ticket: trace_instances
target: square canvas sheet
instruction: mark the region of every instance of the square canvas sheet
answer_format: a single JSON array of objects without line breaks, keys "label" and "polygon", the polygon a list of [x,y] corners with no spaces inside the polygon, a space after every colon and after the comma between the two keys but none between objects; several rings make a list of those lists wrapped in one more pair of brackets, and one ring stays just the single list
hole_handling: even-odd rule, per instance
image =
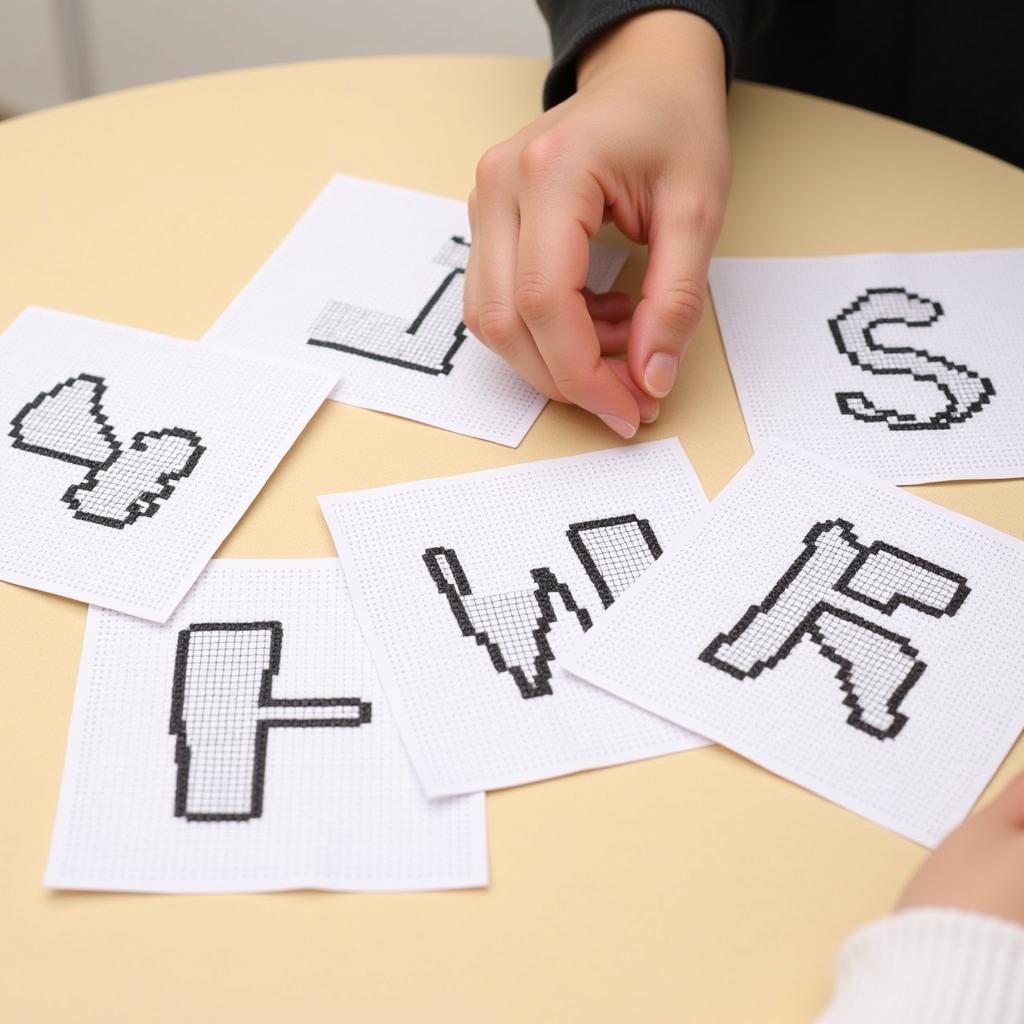
[{"label": "square canvas sheet", "polygon": [[904,484],[961,479],[1018,477],[1024,474],[1024,294],[1024,249],[969,252],[863,255],[789,259],[715,259],[709,279],[725,349],[754,449],[774,436],[883,480]]},{"label": "square canvas sheet", "polygon": [[159,621],[166,620],[327,396],[337,377],[332,372],[201,345],[126,327],[42,309],[28,309],[0,339],[0,579]]},{"label": "square canvas sheet", "polygon": [[98,608],[90,608],[60,802],[45,884],[54,888],[172,892],[262,891],[282,889],[405,890],[481,886],[488,880],[483,795],[431,801],[425,797],[400,740],[350,604],[336,559],[306,560],[220,560],[212,562],[169,623],[160,626]]},{"label": "square canvas sheet", "polygon": [[687,749],[704,743],[703,739],[564,674],[558,660],[707,505],[701,487],[678,441],[670,440],[477,473],[321,498],[321,504],[344,566],[356,608],[406,745],[427,792],[433,796],[498,788]]},{"label": "square canvas sheet", "polygon": [[[548,401],[467,331],[461,320],[464,272],[468,255],[469,226],[464,202],[339,175],[332,179],[271,256],[207,333],[205,340],[308,362],[342,375],[332,397],[341,402],[393,414],[513,447],[517,446]],[[588,285],[597,292],[610,288],[627,258],[624,251],[593,245]]]},{"label": "square canvas sheet", "polygon": [[1024,727],[1024,637],[1018,625],[1024,598],[1024,544],[986,526],[788,447],[769,444],[719,494],[706,517],[646,575],[564,663],[570,670],[622,697],[714,739],[774,772],[923,844],[933,846],[964,818]]}]

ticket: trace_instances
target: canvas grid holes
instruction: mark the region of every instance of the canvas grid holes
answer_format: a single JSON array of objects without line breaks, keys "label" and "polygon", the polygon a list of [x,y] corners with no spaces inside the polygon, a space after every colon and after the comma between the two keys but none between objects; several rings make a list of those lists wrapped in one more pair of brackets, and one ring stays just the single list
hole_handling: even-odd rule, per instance
[{"label": "canvas grid holes", "polygon": [[814,642],[823,656],[839,667],[836,673],[845,696],[842,702],[852,709],[846,719],[851,726],[879,739],[893,739],[908,721],[899,705],[927,668],[909,639],[831,601],[831,595],[840,594],[889,616],[902,604],[933,617],[956,615],[970,591],[964,577],[879,540],[868,546],[859,543],[851,522],[837,519],[817,524],[804,539],[804,550],[761,603],[752,605],[731,631],[721,634],[699,654],[700,660],[739,679],[756,679],[766,669],[774,669],[805,638]]},{"label": "canvas grid holes", "polygon": [[[637,567],[651,564],[650,546],[639,532],[639,520],[647,520],[659,546],[667,546],[707,504],[679,443],[673,439],[507,468],[320,499],[353,592],[363,631],[374,650],[388,697],[425,788],[434,796],[498,788],[596,766],[615,764],[702,745],[704,740],[563,674],[558,659],[585,634],[578,616],[549,585],[552,579],[570,591],[574,605],[594,620]],[[534,632],[544,617],[536,592],[550,599],[557,617],[551,624],[550,695],[536,689],[539,639]],[[446,580],[460,607],[455,609],[422,556],[433,548],[455,552],[471,594],[460,593],[454,573]],[[474,598],[496,598],[515,624],[505,627],[519,649],[472,608]],[[476,637],[479,632],[495,645],[502,662],[522,668],[530,700]],[[574,523],[593,556],[589,572],[567,535]],[[402,588],[395,583],[418,566],[420,585]],[[617,559],[595,541],[605,533]],[[614,495],[632,495],[624,509]],[[599,521],[607,530],[581,528]]]},{"label": "canvas grid holes", "polygon": [[[483,800],[475,796],[434,803],[425,798],[388,712],[379,703],[380,689],[372,661],[353,616],[336,559],[213,560],[171,623],[161,626],[91,607],[46,885],[53,887],[169,892],[258,891],[298,888],[338,890],[443,889],[485,884],[487,872]],[[213,785],[196,791],[206,803],[193,809],[216,814],[208,819],[175,815],[180,765],[175,760],[179,738],[173,725],[175,672],[183,632],[213,643],[191,670],[201,678],[204,660],[221,686],[218,694],[207,688],[195,724],[212,735]],[[276,624],[281,626],[278,674],[270,681],[272,702],[255,710],[268,724],[262,813],[228,818],[237,798],[248,811],[255,681],[274,660]]]},{"label": "canvas grid holes", "polygon": [[468,334],[462,318],[464,283],[469,245],[462,236],[452,236],[434,257],[434,262],[451,268],[410,324],[392,315],[335,301],[329,302],[313,324],[307,344],[346,352],[400,367],[433,375],[446,375],[452,372],[455,356]]},{"label": "canvas grid holes", "polygon": [[710,267],[711,288],[728,361],[751,440],[758,451],[775,438],[894,484],[913,484],[937,481],[1020,477],[1024,467],[1024,367],[1016,355],[1024,306],[1017,283],[1024,271],[1024,249],[965,252],[875,254],[805,258],[715,258]]},{"label": "canvas grid holes", "polygon": [[122,530],[143,517],[152,517],[174,492],[176,483],[191,474],[206,450],[196,432],[176,427],[137,432],[128,446],[121,444],[103,410],[103,397],[108,385],[103,377],[79,373],[42,392],[20,410],[11,421],[9,434],[15,448],[75,465],[89,467],[83,481],[68,488],[60,499],[73,510],[75,519]]},{"label": "canvas grid holes", "polygon": [[[723,744],[765,768],[927,846],[936,844],[965,815],[1022,731],[1024,712],[1016,667],[1024,657],[1024,640],[1011,624],[1017,597],[1024,598],[1024,547],[1020,542],[933,504],[786,445],[769,443],[731,480],[689,542],[673,547],[610,617],[596,624],[586,643],[568,654],[564,667],[585,680]],[[733,628],[752,601],[762,602],[801,550],[800,541],[812,524],[825,522],[839,512],[854,526],[860,544],[870,548],[880,541],[942,570],[931,584],[914,569],[910,581],[925,584],[913,594],[918,603],[945,609],[934,616],[904,601],[889,613],[837,591],[829,602],[909,641],[925,669],[899,708],[908,720],[895,738],[883,740],[850,725],[836,668],[809,639],[759,679],[737,679],[698,657],[718,635]],[[848,589],[889,609],[887,587],[911,589],[903,575],[909,568],[879,546],[882,559],[866,561]],[[877,670],[874,636],[869,646],[852,651],[872,673]],[[647,652],[641,665],[630,653],[638,648]],[[764,646],[778,648],[774,631]],[[883,710],[888,693],[877,691]],[[962,577],[967,591],[948,574]],[[704,596],[691,604],[688,594]]]},{"label": "canvas grid holes", "polygon": [[[390,413],[508,446],[517,447],[548,401],[462,326],[463,267],[468,233],[464,202],[338,175],[327,184],[286,237],[205,336],[208,343],[280,354],[282,343],[301,362],[337,370],[342,376],[331,396],[339,402]],[[592,246],[589,285],[599,292],[609,288],[627,256],[623,251]]]},{"label": "canvas grid holes", "polygon": [[[547,635],[553,623],[567,616],[585,633],[593,624],[592,615],[571,590],[546,566],[529,570],[536,589],[481,596],[475,595],[455,550],[436,546],[425,551],[422,558],[440,593],[445,596],[462,633],[486,648],[496,671],[510,673],[524,699],[551,694],[551,665],[556,656]],[[604,608],[608,608],[662,552],[650,523],[632,513],[621,516],[572,524],[564,534],[597,593]]]},{"label": "canvas grid holes", "polygon": [[910,329],[929,328],[945,315],[942,305],[902,287],[868,288],[828,323],[837,349],[852,365],[872,374],[904,376],[936,386],[945,399],[946,407],[926,418],[894,409],[879,408],[864,392],[837,392],[835,396],[840,412],[862,422],[882,422],[890,431],[913,430],[944,430],[967,420],[984,409],[996,392],[992,382],[963,364],[942,356],[936,356],[916,345],[884,345],[873,336],[879,327],[901,324]]},{"label": "canvas grid holes", "polygon": [[272,685],[279,670],[285,630],[280,621],[195,623],[180,631],[176,653],[170,730],[176,737],[175,760],[178,771],[173,814],[190,822],[245,821],[262,816],[269,733],[272,728],[357,727],[371,722],[372,704],[357,698],[275,698]]},{"label": "canvas grid holes", "polygon": [[[0,474],[12,484],[0,490],[0,534],[20,542],[0,545],[0,575],[4,580],[156,621],[166,620],[335,384],[333,372],[217,348],[51,310],[28,308],[9,326],[2,341],[4,372],[0,377]],[[77,460],[60,459],[16,447],[9,425],[27,403],[72,379],[97,378],[60,391],[85,430],[77,444],[67,439],[67,425],[53,430],[44,418],[31,420],[47,437],[25,441]],[[120,443],[116,459],[89,490],[80,489],[90,464],[110,457],[111,446],[92,409],[99,380],[104,383],[99,413]],[[180,443],[185,467],[197,453],[186,433],[196,434],[204,449],[186,477],[172,481],[164,457]],[[61,423],[62,401],[52,397],[45,405]],[[163,432],[160,442],[148,435]]]}]

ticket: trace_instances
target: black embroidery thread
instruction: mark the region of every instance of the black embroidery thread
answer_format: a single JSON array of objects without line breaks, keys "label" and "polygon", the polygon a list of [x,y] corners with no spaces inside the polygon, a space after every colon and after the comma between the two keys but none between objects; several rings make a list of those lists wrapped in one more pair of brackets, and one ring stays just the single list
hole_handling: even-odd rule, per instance
[{"label": "black embroidery thread", "polygon": [[[926,668],[908,639],[826,600],[822,595],[832,590],[890,616],[901,604],[934,617],[955,616],[970,592],[966,578],[886,543],[860,544],[849,521],[837,519],[816,524],[804,538],[804,549],[760,604],[752,605],[729,632],[720,634],[700,654],[698,659],[740,680],[754,679],[781,663],[807,636],[826,659],[839,666],[836,676],[844,693],[843,704],[851,709],[846,723],[880,740],[895,738],[908,720],[899,707]],[[787,598],[796,608],[787,621],[784,610],[772,616]],[[803,595],[800,588],[815,574],[820,576]]]},{"label": "black embroidery thread", "polygon": [[[427,548],[422,557],[439,592],[444,595],[463,636],[470,637],[486,649],[495,671],[511,675],[523,700],[551,694],[552,664],[556,656],[547,637],[558,616],[552,598],[557,593],[567,614],[573,615],[583,633],[594,623],[590,611],[578,603],[568,585],[560,582],[549,567],[531,569],[535,589],[482,596],[474,595],[457,554],[450,547]],[[649,522],[632,514],[571,524],[565,535],[606,609],[663,552]]]},{"label": "black embroidery thread", "polygon": [[[190,822],[248,821],[262,816],[269,730],[274,727],[357,727],[372,722],[372,704],[357,698],[275,698],[272,692],[273,680],[279,671],[284,629],[280,621],[194,623],[178,633],[169,731],[174,736],[177,773],[173,814]],[[204,677],[190,687],[190,667],[194,662],[192,646],[197,637],[215,636],[214,664],[223,673],[212,679]],[[204,743],[211,728],[217,742]],[[246,641],[256,637],[261,641],[246,647]],[[342,708],[354,709],[350,715],[339,714]],[[205,806],[194,810],[196,800]],[[261,657],[259,646],[266,648]]]},{"label": "black embroidery thread", "polygon": [[[593,623],[588,610],[578,605],[568,586],[559,582],[549,568],[532,569],[531,576],[536,586],[533,591],[517,592],[480,599],[471,611],[466,602],[473,599],[472,590],[458,557],[452,549],[437,546],[424,552],[423,560],[440,593],[445,596],[463,635],[474,638],[477,644],[485,648],[496,671],[511,674],[523,700],[551,694],[551,664],[555,656],[548,640],[548,634],[557,616],[551,597],[558,594],[567,613],[574,614],[582,631],[588,630]],[[476,620],[499,601],[498,620],[521,634],[528,629],[536,652],[531,670],[509,660],[498,638],[491,636],[495,630],[477,627]],[[452,576],[445,575],[445,567]]]},{"label": "black embroidery thread", "polygon": [[[876,609],[886,615],[892,615],[901,604],[935,618],[955,615],[962,605],[970,591],[965,578],[940,566],[881,541],[875,541],[870,545],[863,547],[851,563],[849,568],[835,585],[835,589],[856,601]],[[881,554],[887,554],[898,560],[919,567],[930,575],[945,578],[955,585],[954,594],[941,606],[928,604],[910,595],[894,592],[888,600],[881,601],[855,588],[854,581],[861,574],[872,558]]]},{"label": "black embroidery thread", "polygon": [[873,332],[880,325],[902,323],[908,328],[928,328],[945,314],[940,304],[899,287],[870,288],[828,322],[836,347],[857,368],[876,375],[910,375],[913,379],[933,383],[947,400],[945,408],[924,419],[914,413],[902,413],[895,409],[880,409],[862,392],[837,392],[835,396],[841,412],[863,422],[883,422],[891,431],[948,429],[980,412],[996,393],[992,382],[964,365],[910,346],[886,346],[874,340]]},{"label": "black embroidery thread", "polygon": [[[453,236],[434,260],[452,268],[410,324],[406,325],[400,318],[339,302],[329,302],[312,326],[307,344],[336,350],[432,375],[449,375],[454,367],[453,359],[468,334],[461,318],[462,302],[462,282],[465,274],[467,242],[461,236]],[[427,351],[418,358],[411,358],[405,349],[418,347]],[[385,346],[391,350],[381,351],[379,346]]]},{"label": "black embroidery thread", "polygon": [[[144,517],[152,517],[175,490],[174,483],[191,475],[205,450],[197,433],[177,427],[136,433],[127,447],[122,445],[103,411],[102,400],[107,388],[104,378],[80,373],[35,396],[10,422],[14,448],[88,468],[84,481],[68,488],[61,498],[74,513],[74,518],[120,530]],[[48,442],[56,441],[63,441],[63,448]]]},{"label": "black embroidery thread", "polygon": [[[661,556],[662,550],[649,521],[632,514],[621,516],[572,524],[567,531],[567,537],[577,557],[598,594],[604,608],[608,608],[621,593],[631,585],[648,564]],[[609,528],[634,525],[650,561],[641,566],[629,565],[623,573],[621,566],[614,566],[611,573],[608,565],[601,567],[597,564],[596,552],[587,547],[585,537],[596,534],[600,538]]]},{"label": "black embroidery thread", "polygon": [[82,381],[93,385],[88,403],[88,410],[98,430],[99,435],[107,445],[108,456],[121,448],[113,430],[102,410],[102,397],[107,388],[103,378],[87,374],[79,374],[56,384],[51,390],[42,392],[18,412],[11,422],[12,428],[8,435],[15,439],[12,447],[96,470],[102,466],[106,459],[99,460],[69,452],[31,443],[24,436],[23,425],[26,418],[35,410],[40,408],[47,399],[57,397],[64,388],[74,388],[76,381]]}]

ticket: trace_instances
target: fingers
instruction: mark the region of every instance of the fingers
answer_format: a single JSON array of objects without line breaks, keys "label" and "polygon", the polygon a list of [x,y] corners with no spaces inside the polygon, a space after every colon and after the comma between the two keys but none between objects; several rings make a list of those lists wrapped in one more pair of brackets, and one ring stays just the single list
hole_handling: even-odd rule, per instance
[{"label": "fingers", "polygon": [[477,305],[475,297],[476,293],[478,253],[479,247],[473,244],[478,232],[477,204],[476,190],[472,189],[467,200],[467,211],[470,230],[470,244],[465,273],[463,305],[463,320],[468,326],[471,319],[476,320],[476,311]]},{"label": "fingers", "polygon": [[626,320],[615,323],[599,320],[593,320],[594,326],[600,346],[601,352],[606,356],[623,354],[627,351],[630,327],[630,322]]},{"label": "fingers", "polygon": [[478,337],[479,320],[477,315],[478,303],[477,297],[479,250],[477,242],[478,230],[477,204],[476,190],[472,189],[467,201],[467,210],[470,229],[470,244],[464,279],[463,308],[463,321],[472,333]]},{"label": "fingers", "polygon": [[658,398],[666,396],[672,388],[679,364],[703,315],[708,263],[717,237],[720,218],[705,207],[664,206],[655,209],[649,234],[649,260],[642,287],[642,296],[633,318],[628,350],[628,363],[633,376],[649,395]]},{"label": "fingers", "polygon": [[640,422],[644,424],[652,423],[657,419],[660,412],[660,402],[647,395],[633,380],[627,365],[625,361],[610,359],[605,361],[611,370],[622,382],[630,392],[637,404]]},{"label": "fingers", "polygon": [[[624,293],[612,292],[597,294],[585,288],[583,294],[587,304],[588,311],[592,317],[602,353],[606,355],[618,355],[626,352],[629,338],[630,320],[634,305],[632,299]],[[641,410],[641,421],[644,421],[644,414]]]},{"label": "fingers", "polygon": [[618,322],[629,319],[632,315],[634,307],[634,303],[630,296],[622,292],[615,292],[595,293],[588,288],[583,288],[582,293],[586,301],[588,310],[594,319],[612,322]]},{"label": "fingers", "polygon": [[532,386],[550,398],[564,400],[515,305],[515,288],[519,222],[514,165],[510,166],[507,153],[499,145],[484,155],[477,169],[477,184],[470,202],[472,242],[466,276],[464,302],[464,319],[471,332],[489,348],[504,359]]},{"label": "fingers", "polygon": [[545,150],[527,145],[520,163],[520,231],[515,286],[516,308],[530,332],[558,390],[569,400],[600,417],[613,430],[626,438],[634,436],[640,420],[640,409],[632,391],[602,357],[600,340],[583,293],[589,262],[589,238],[601,223],[605,204],[600,186],[586,174],[576,175],[550,151],[551,142],[545,140]]},{"label": "fingers", "polygon": [[605,215],[604,197],[599,186],[586,175],[572,188],[572,173],[556,173],[547,140],[542,147],[528,145],[518,152],[503,144],[486,153],[477,170],[477,185],[468,201],[472,240],[465,282],[464,318],[469,329],[539,391],[557,400],[573,402],[601,417],[611,428],[624,437],[633,437],[639,422],[652,422],[659,413],[659,402],[635,383],[626,364],[604,358],[628,351],[633,301],[622,292],[596,294],[584,287],[589,260],[589,238]]}]

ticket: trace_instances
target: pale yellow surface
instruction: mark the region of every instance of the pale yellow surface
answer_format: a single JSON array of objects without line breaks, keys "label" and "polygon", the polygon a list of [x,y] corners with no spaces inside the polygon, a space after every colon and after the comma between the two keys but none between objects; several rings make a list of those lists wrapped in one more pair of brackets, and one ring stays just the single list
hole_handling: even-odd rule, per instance
[{"label": "pale yellow surface", "polygon": [[[475,1022],[797,1022],[806,1020],[826,1001],[835,947],[852,927],[886,910],[925,852],[910,843],[717,748],[502,791],[488,799],[493,884],[483,891],[411,895],[296,894],[186,897],[46,893],[41,884],[62,765],[85,609],[76,603],[0,583],[0,1019],[13,1022]],[[91,100],[0,125],[0,327],[31,302],[191,338],[201,336],[334,171],[459,197],[467,195],[479,153],[536,114],[543,67],[537,62],[480,58],[399,58],[300,65],[205,77]],[[737,175],[720,253],[759,256],[1024,245],[1024,174],[995,160],[896,122],[804,97],[739,85],[731,96]],[[616,442],[603,427],[571,409],[550,406],[517,451],[328,401],[222,549],[222,556],[298,557],[334,554],[314,496],[597,449]],[[685,362],[681,384],[645,439],[680,435],[710,495],[718,491],[751,452],[711,315]],[[914,492],[1020,536],[1024,534],[1024,481],[920,486]],[[1020,744],[992,786],[1024,766]],[[637,257],[622,279],[635,288],[642,268]]]}]

